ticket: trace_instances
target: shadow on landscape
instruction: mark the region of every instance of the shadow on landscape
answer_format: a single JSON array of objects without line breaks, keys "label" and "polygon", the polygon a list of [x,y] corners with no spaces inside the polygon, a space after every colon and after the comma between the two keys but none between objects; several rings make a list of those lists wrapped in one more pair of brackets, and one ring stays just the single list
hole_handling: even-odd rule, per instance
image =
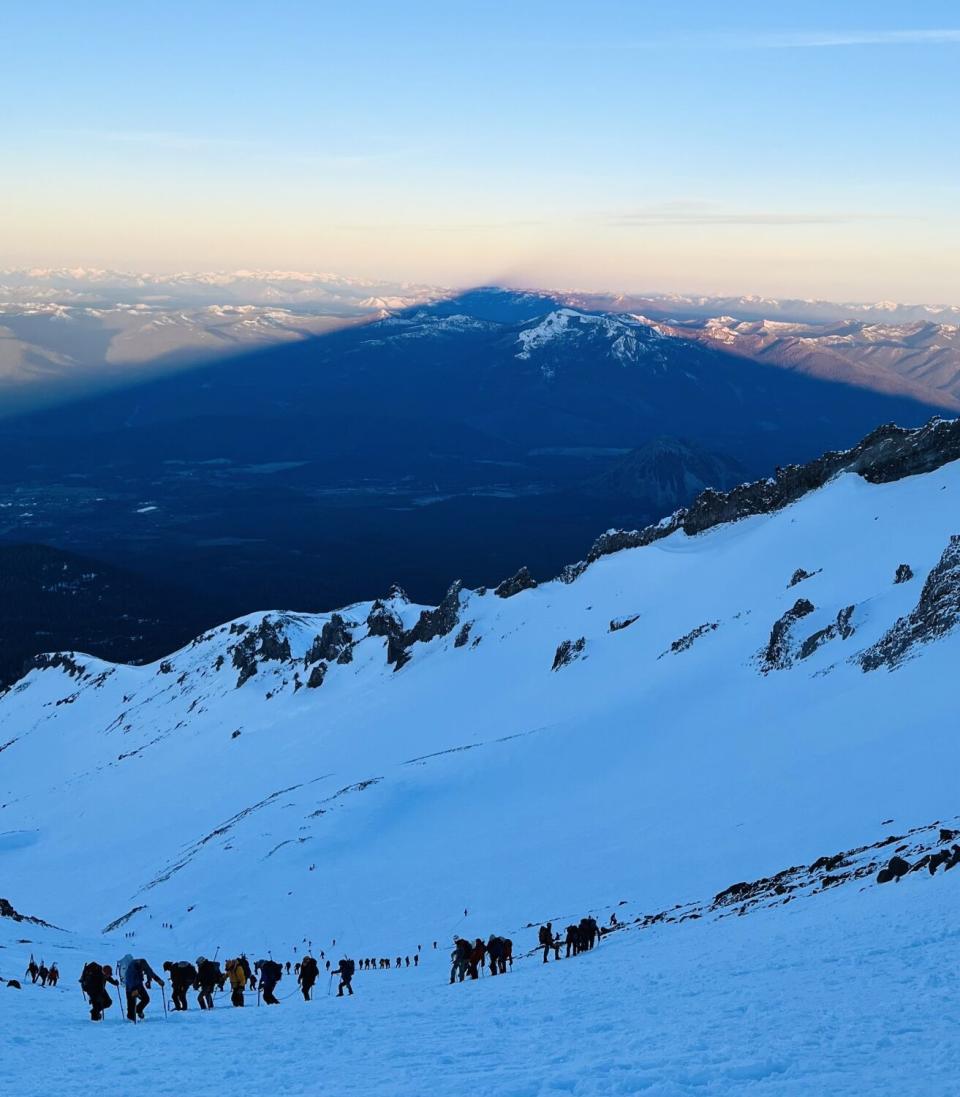
[{"label": "shadow on landscape", "polygon": [[118,659],[153,659],[191,638],[202,627],[258,608],[322,610],[377,596],[398,581],[416,601],[437,601],[453,578],[489,586],[526,564],[541,578],[584,556],[593,539],[608,526],[641,526],[687,502],[705,485],[724,487],[853,443],[882,421],[916,426],[938,412],[931,406],[763,366],[637,326],[569,314],[541,328],[538,319],[558,306],[545,296],[479,289],[381,321],[176,372],[0,423],[0,561],[13,543],[43,545],[84,558],[58,561],[83,587],[51,580],[57,565],[48,551],[17,549],[15,567],[3,567],[7,594],[15,571],[18,612],[0,618],[7,639],[0,670],[7,681],[35,651],[71,647]]}]

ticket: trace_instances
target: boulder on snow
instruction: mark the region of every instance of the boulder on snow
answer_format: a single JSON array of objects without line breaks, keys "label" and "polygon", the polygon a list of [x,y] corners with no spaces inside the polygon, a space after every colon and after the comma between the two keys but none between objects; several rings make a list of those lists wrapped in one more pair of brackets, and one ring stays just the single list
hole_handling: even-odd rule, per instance
[{"label": "boulder on snow", "polygon": [[883,884],[892,881],[898,882],[905,875],[911,871],[911,866],[906,860],[899,856],[894,856],[888,863],[886,867],[880,870],[877,877],[877,884]]},{"label": "boulder on snow", "polygon": [[19,981],[15,979],[10,979],[12,980],[7,980],[6,984],[8,988],[18,989],[22,989],[21,985]]},{"label": "boulder on snow", "polygon": [[625,617],[612,619],[609,623],[609,632],[615,632],[627,628],[639,619],[639,613]]},{"label": "boulder on snow", "polygon": [[909,565],[905,563],[900,563],[896,569],[894,583],[899,584],[909,581],[914,577],[914,573]]},{"label": "boulder on snow", "polygon": [[805,580],[811,578],[819,572],[809,572],[802,568],[799,568],[794,571],[788,584],[788,588],[792,587]]}]

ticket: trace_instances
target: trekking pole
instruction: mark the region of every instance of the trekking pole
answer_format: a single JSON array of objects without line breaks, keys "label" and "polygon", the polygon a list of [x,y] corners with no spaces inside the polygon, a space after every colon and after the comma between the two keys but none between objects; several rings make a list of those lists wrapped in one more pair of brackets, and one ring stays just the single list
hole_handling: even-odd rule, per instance
[{"label": "trekking pole", "polygon": [[330,996],[332,989],[332,984],[334,973],[330,972],[330,978],[328,984],[328,996]]},{"label": "trekking pole", "polygon": [[164,1012],[164,1016],[166,1022],[167,1020],[167,1005],[165,991],[165,986],[161,983],[161,990],[163,1002]]}]

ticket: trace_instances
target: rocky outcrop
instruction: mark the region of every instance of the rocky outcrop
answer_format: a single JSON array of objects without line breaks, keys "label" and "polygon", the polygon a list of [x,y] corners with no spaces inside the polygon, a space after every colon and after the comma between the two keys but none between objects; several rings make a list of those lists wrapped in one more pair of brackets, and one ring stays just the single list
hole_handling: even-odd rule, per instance
[{"label": "rocky outcrop", "polygon": [[581,637],[575,641],[565,640],[557,647],[551,670],[556,671],[581,657],[586,647],[585,637]]},{"label": "rocky outcrop", "polygon": [[237,688],[241,687],[256,674],[259,664],[272,661],[288,662],[292,659],[289,640],[283,633],[280,623],[269,616],[265,616],[256,627],[242,630],[242,638],[233,646],[232,657],[233,666],[238,670]]},{"label": "rocky outcrop", "polygon": [[522,567],[514,576],[501,582],[496,588],[494,593],[500,598],[509,598],[523,591],[536,588],[538,584],[527,567]]},{"label": "rocky outcrop", "polygon": [[609,632],[619,631],[629,627],[639,619],[640,614],[636,614],[626,617],[612,619],[609,623]]},{"label": "rocky outcrop", "polygon": [[816,572],[809,572],[802,568],[798,568],[794,572],[788,584],[788,588],[792,587],[805,580],[811,578],[818,573],[820,569]]},{"label": "rocky outcrop", "polygon": [[26,923],[48,928],[56,929],[57,927],[39,918],[21,914],[13,906],[6,898],[0,898],[0,917],[7,918],[19,923]]},{"label": "rocky outcrop", "polygon": [[328,665],[324,662],[319,662],[312,668],[306,684],[308,688],[315,689],[322,685],[324,681]]},{"label": "rocky outcrop", "polygon": [[761,670],[765,673],[774,670],[789,667],[793,660],[792,630],[797,621],[813,612],[815,607],[809,600],[801,598],[774,623],[767,646],[762,654]]},{"label": "rocky outcrop", "polygon": [[960,420],[935,419],[913,431],[890,424],[878,427],[853,448],[843,451],[832,451],[809,463],[778,468],[774,476],[738,486],[727,492],[708,489],[700,494],[689,507],[680,509],[658,523],[638,531],[609,530],[593,544],[584,564],[566,567],[562,579],[569,582],[582,572],[587,564],[609,554],[650,544],[681,530],[691,536],[719,525],[754,515],[774,512],[795,502],[842,472],[856,473],[871,483],[884,483],[931,471],[960,458]]},{"label": "rocky outcrop", "polygon": [[440,603],[435,609],[422,611],[416,624],[403,637],[405,648],[416,642],[426,643],[438,637],[448,635],[459,624],[460,596],[464,586],[461,580],[453,583]]},{"label": "rocky outcrop", "polygon": [[878,642],[860,654],[859,661],[864,671],[872,671],[884,666],[893,669],[909,657],[917,646],[941,638],[953,630],[960,622],[960,535],[953,535],[938,562],[926,579],[916,608],[908,615],[899,619]]},{"label": "rocky outcrop", "polygon": [[466,646],[469,640],[473,622],[469,621],[462,626],[457,635],[454,642],[454,648],[460,648]]},{"label": "rocky outcrop", "polygon": [[62,669],[71,678],[82,678],[86,672],[86,665],[79,662],[70,652],[40,653],[26,662],[24,669],[24,674],[28,673],[33,670],[40,670],[56,668]]},{"label": "rocky outcrop", "polygon": [[352,660],[352,635],[343,617],[335,612],[323,626],[320,633],[314,640],[304,659],[304,666],[308,667],[321,661],[347,663]]},{"label": "rocky outcrop", "polygon": [[712,631],[715,631],[719,626],[719,622],[707,622],[698,626],[683,636],[672,642],[669,649],[661,653],[658,659],[663,657],[668,654],[674,654],[688,650],[698,638]]},{"label": "rocky outcrop", "polygon": [[910,581],[914,577],[914,573],[909,565],[905,563],[900,563],[896,569],[894,581],[895,584],[901,584]]},{"label": "rocky outcrop", "polygon": [[839,611],[835,622],[811,635],[802,643],[799,654],[800,659],[805,659],[809,657],[824,644],[836,638],[846,640],[855,634],[855,627],[850,623],[856,606],[850,605]]}]

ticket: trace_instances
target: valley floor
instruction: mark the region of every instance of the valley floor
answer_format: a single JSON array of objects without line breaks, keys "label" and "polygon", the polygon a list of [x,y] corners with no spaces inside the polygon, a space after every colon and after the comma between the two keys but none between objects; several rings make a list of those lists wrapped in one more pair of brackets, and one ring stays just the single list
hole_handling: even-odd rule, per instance
[{"label": "valley floor", "polygon": [[[943,1097],[957,1093],[960,1059],[957,953],[960,940],[960,871],[931,878],[924,872],[883,887],[853,884],[773,910],[616,934],[582,957],[543,966],[538,957],[518,959],[511,975],[449,987],[445,952],[429,951],[420,969],[356,974],[354,999],[328,997],[325,975],[318,984],[316,1001],[303,1004],[290,977],[280,984],[280,1007],[234,1009],[196,1010],[164,1020],[158,993],[144,1025],[121,1022],[116,1004],[100,1026],[89,1023],[73,971],[66,970],[59,989],[0,990],[0,1044],[4,1049],[0,1093],[27,1097],[54,1092],[60,1097],[188,1094],[192,1097],[237,1093],[539,1097],[554,1095],[644,1094],[653,1097],[756,1095]],[[157,966],[165,958],[144,948]]]}]

